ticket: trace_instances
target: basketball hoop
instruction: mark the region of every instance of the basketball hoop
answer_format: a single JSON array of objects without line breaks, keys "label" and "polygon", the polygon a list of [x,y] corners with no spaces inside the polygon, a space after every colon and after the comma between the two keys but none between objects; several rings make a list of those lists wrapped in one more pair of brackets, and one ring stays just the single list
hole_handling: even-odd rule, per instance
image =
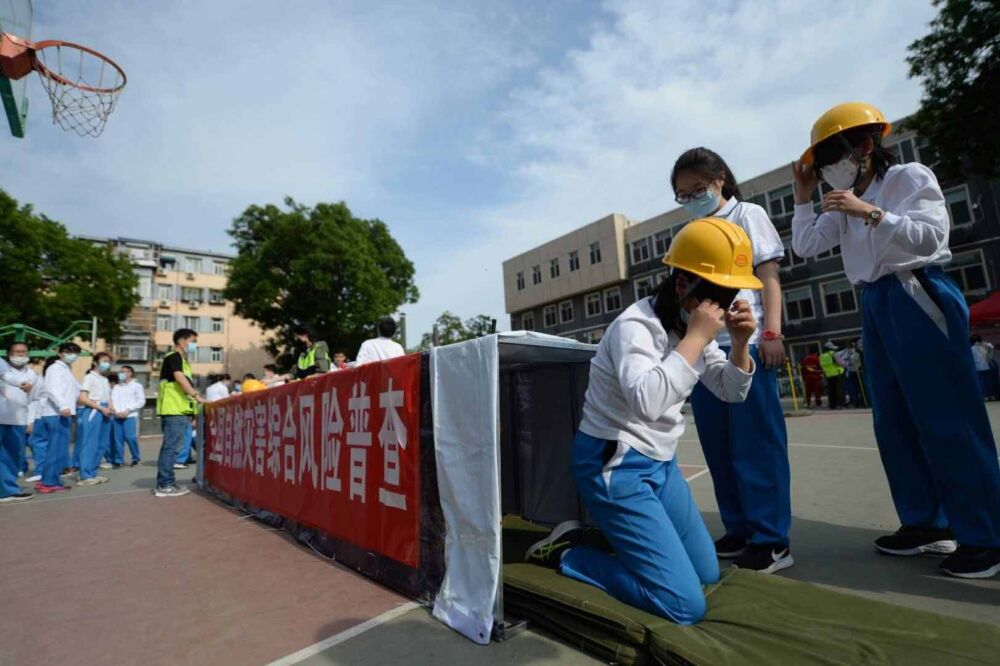
[{"label": "basketball hoop", "polygon": [[115,109],[119,97],[126,83],[126,76],[122,68],[109,58],[90,48],[60,40],[48,40],[34,43],[3,32],[0,36],[0,73],[12,80],[20,79],[35,70],[38,74],[52,105],[53,122],[67,131],[71,130],[82,136],[86,135],[97,137],[102,133],[109,116]]}]

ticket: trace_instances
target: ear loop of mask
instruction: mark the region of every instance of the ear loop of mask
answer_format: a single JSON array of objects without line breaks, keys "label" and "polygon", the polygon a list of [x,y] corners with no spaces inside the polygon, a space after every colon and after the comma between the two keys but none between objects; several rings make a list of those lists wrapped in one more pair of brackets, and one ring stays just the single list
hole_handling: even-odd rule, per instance
[{"label": "ear loop of mask", "polygon": [[859,165],[857,173],[853,183],[849,189],[853,193],[857,195],[856,189],[861,182],[866,178],[868,171],[868,160],[858,158],[857,153],[861,146],[861,143],[857,146],[852,146],[841,133],[836,134],[841,142],[846,148],[848,152],[847,157],[854,159],[858,159]]}]

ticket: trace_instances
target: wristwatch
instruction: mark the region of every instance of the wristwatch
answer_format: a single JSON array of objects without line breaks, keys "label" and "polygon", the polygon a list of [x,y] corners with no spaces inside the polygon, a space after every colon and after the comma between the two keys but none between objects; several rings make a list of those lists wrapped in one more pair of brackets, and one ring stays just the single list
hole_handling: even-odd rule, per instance
[{"label": "wristwatch", "polygon": [[866,221],[866,225],[872,225],[876,226],[881,220],[884,215],[884,211],[876,207],[867,215]]},{"label": "wristwatch", "polygon": [[782,333],[770,330],[765,330],[762,335],[763,339],[767,341],[776,340],[780,340],[784,339],[784,335]]}]

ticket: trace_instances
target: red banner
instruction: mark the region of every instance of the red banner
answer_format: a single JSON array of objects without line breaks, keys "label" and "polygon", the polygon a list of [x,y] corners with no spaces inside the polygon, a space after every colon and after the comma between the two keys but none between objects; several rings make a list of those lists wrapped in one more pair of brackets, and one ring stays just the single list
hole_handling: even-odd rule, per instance
[{"label": "red banner", "polygon": [[205,435],[205,478],[209,483],[242,500],[416,568],[419,563],[419,378],[420,358],[418,354],[330,373],[268,390],[233,397],[207,405]]}]

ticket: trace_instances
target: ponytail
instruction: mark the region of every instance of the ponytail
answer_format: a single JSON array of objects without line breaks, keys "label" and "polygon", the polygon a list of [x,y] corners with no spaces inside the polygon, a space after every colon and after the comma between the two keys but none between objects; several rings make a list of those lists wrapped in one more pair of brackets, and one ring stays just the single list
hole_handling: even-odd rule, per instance
[{"label": "ponytail", "polygon": [[716,180],[720,178],[723,180],[722,195],[725,199],[731,199],[742,200],[742,195],[735,177],[733,173],[721,156],[709,149],[702,147],[686,150],[676,161],[671,174],[671,186],[676,191],[676,179],[681,172],[690,171],[710,180]]}]

